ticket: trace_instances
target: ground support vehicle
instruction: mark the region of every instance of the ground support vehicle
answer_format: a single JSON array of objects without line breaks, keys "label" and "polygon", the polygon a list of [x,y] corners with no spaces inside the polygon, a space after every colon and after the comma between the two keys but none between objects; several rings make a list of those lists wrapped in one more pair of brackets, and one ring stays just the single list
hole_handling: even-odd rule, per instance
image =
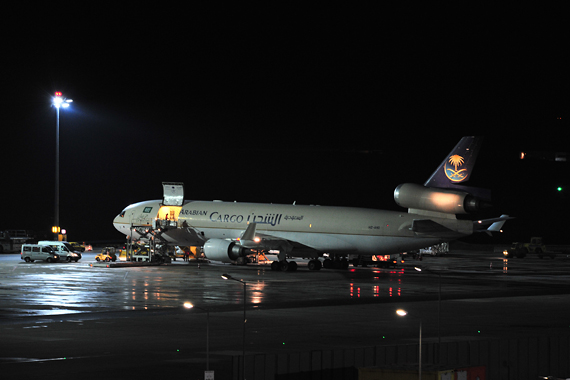
[{"label": "ground support vehicle", "polygon": [[3,231],[0,231],[0,253],[20,252],[22,244],[29,243],[33,242],[34,238],[32,233],[30,231],[22,230],[7,230]]},{"label": "ground support vehicle", "polygon": [[115,262],[117,259],[116,252],[116,248],[114,247],[106,247],[102,249],[101,253],[100,253],[95,256],[95,260],[99,262],[100,261],[110,262],[109,261]]},{"label": "ground support vehicle", "polygon": [[36,244],[23,244],[21,248],[21,259],[29,263],[38,260],[44,260],[47,262],[55,262],[59,261],[60,257],[50,246],[44,246]]},{"label": "ground support vehicle", "polygon": [[37,245],[49,246],[60,256],[61,260],[65,260],[68,262],[74,261],[77,262],[82,257],[81,253],[75,251],[73,247],[67,242],[61,241],[39,241]]},{"label": "ground support vehicle", "polygon": [[203,257],[201,247],[191,246],[177,246],[170,248],[170,246],[168,250],[170,258],[171,256],[172,261],[176,261],[177,258],[182,258],[184,261],[197,260]]},{"label": "ground support vehicle", "polygon": [[551,251],[547,249],[546,245],[543,244],[541,237],[532,237],[530,243],[517,242],[513,242],[510,248],[504,251],[504,255],[508,258],[512,257],[523,258],[528,254],[536,254],[541,260],[545,255],[553,259],[555,258],[555,252]]},{"label": "ground support vehicle", "polygon": [[81,252],[85,252],[86,248],[85,244],[83,242],[83,244],[76,242],[68,242],[73,248],[76,251]]},{"label": "ground support vehicle", "polygon": [[356,267],[359,266],[365,267],[369,266],[374,266],[380,268],[396,268],[398,262],[397,255],[379,255],[368,257],[356,255],[349,255],[349,260],[352,265]]}]

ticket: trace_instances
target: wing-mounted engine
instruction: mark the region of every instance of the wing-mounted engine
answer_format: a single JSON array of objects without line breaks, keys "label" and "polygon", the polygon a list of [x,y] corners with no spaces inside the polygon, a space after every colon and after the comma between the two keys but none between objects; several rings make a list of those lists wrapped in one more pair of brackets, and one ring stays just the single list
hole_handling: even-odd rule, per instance
[{"label": "wing-mounted engine", "polygon": [[428,211],[452,215],[459,214],[465,214],[477,211],[487,206],[486,202],[477,198],[466,192],[458,190],[451,189],[431,188],[415,184],[406,183],[398,186],[394,192],[394,197],[395,201],[398,205],[409,209],[409,212]]},{"label": "wing-mounted engine", "polygon": [[221,239],[210,239],[204,244],[203,251],[205,256],[210,260],[219,261],[227,263],[238,260],[238,258],[246,256],[248,249],[232,241]]}]

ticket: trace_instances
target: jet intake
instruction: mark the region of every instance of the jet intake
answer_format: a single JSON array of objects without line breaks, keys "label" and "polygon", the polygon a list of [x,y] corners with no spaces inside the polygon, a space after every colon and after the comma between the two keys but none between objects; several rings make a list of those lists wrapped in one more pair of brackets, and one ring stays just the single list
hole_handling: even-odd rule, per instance
[{"label": "jet intake", "polygon": [[204,245],[203,250],[204,254],[207,258],[211,260],[224,262],[229,263],[236,260],[240,257],[246,256],[246,248],[243,247],[231,241],[222,239],[209,239]]},{"label": "jet intake", "polygon": [[449,214],[465,214],[479,210],[485,207],[486,203],[463,191],[437,188],[430,188],[415,184],[406,183],[400,185],[395,189],[394,194],[395,202],[400,206],[405,208],[432,211]]}]

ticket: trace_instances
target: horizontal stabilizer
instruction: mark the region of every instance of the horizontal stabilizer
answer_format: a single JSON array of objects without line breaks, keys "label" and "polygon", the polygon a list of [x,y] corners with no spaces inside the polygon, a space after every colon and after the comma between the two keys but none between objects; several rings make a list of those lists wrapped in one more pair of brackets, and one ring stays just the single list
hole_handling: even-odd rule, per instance
[{"label": "horizontal stabilizer", "polygon": [[481,230],[481,229],[477,232],[487,232],[490,236],[491,232],[500,232],[506,220],[514,219],[515,218],[508,215],[504,214],[497,218],[474,221],[475,229],[479,226],[483,226],[491,224],[487,229]]}]

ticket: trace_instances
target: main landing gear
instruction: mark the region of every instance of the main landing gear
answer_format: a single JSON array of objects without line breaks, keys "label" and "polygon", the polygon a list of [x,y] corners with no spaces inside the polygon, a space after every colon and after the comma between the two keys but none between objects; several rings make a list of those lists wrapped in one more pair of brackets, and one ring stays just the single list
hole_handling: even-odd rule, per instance
[{"label": "main landing gear", "polygon": [[[298,267],[296,261],[289,261],[286,260],[282,261],[273,261],[270,268],[274,271],[282,271],[287,272],[296,271]],[[319,259],[313,259],[308,262],[308,269],[312,271],[316,271],[322,269],[323,265]]]},{"label": "main landing gear", "polygon": [[294,261],[289,261],[283,260],[285,261],[273,261],[271,265],[271,269],[274,271],[281,271],[285,272],[290,271],[288,272],[296,271],[297,269],[297,263]]}]

